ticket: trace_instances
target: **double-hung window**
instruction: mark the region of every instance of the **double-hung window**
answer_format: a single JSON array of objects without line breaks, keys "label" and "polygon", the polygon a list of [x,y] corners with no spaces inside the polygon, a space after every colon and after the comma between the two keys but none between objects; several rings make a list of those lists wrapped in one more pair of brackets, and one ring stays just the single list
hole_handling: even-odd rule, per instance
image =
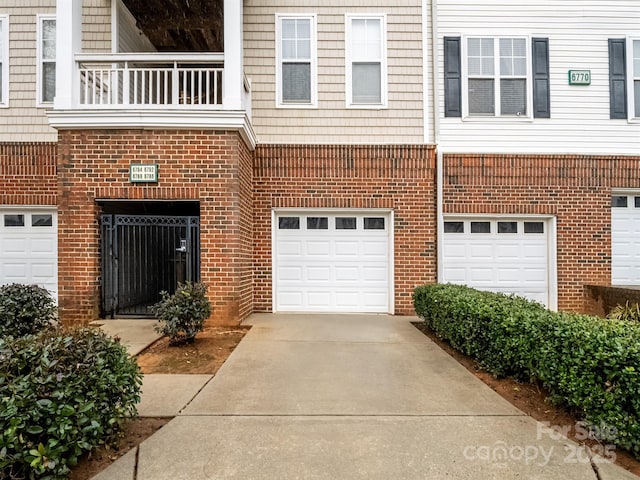
[{"label": "double-hung window", "polygon": [[359,108],[366,107],[380,108],[387,106],[386,24],[384,15],[346,15],[346,106]]},{"label": "double-hung window", "polygon": [[466,42],[466,71],[467,115],[471,117],[478,116],[507,116],[526,117],[530,116],[530,106],[531,90],[530,83],[528,43],[526,38],[467,37]]},{"label": "double-hung window", "polygon": [[8,97],[9,81],[8,83],[9,62],[8,45],[9,41],[9,23],[7,15],[0,15],[0,107],[4,107],[8,106]]},{"label": "double-hung window", "polygon": [[37,76],[37,101],[39,105],[48,105],[52,103],[55,95],[56,69],[56,20],[54,15],[38,15],[38,33],[37,38],[38,44],[37,53],[38,57]]},{"label": "double-hung window", "polygon": [[286,15],[276,15],[276,43],[277,69],[276,76],[277,92],[276,96],[277,105],[281,107],[314,107],[317,103],[317,85],[316,28],[316,19],[314,15]]}]

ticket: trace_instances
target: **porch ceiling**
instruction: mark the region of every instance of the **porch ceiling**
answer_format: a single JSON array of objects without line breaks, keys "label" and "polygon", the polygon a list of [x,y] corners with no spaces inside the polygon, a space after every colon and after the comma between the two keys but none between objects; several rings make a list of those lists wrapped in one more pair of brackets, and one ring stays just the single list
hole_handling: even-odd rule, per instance
[{"label": "porch ceiling", "polygon": [[207,52],[224,52],[223,39],[224,27],[223,0],[122,0],[126,6],[137,20],[138,26],[147,36],[158,51]]}]

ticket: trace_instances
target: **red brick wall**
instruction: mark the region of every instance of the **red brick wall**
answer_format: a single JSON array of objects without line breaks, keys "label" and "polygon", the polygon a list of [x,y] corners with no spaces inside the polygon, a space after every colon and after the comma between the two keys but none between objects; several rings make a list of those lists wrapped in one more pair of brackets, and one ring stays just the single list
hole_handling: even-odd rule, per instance
[{"label": "red brick wall", "polygon": [[57,147],[56,143],[0,143],[0,204],[7,205],[57,205],[57,190],[56,167]]},{"label": "red brick wall", "polygon": [[284,145],[260,145],[256,150],[254,173],[254,239],[255,243],[254,304],[255,311],[272,311],[271,209],[280,207],[293,208],[394,208],[395,274],[395,311],[399,314],[413,314],[411,291],[416,285],[436,281],[435,159],[433,146],[396,146]]},{"label": "red brick wall", "polygon": [[444,158],[444,213],[523,214],[543,214],[557,216],[558,307],[562,310],[584,311],[584,284],[610,284],[611,264],[610,197],[612,188],[640,188],[640,157],[607,157],[564,155],[484,155],[446,154]]},{"label": "red brick wall", "polygon": [[[209,286],[209,297],[213,306],[212,319],[219,323],[235,323],[252,311],[247,292],[247,262],[237,264],[238,253],[246,250],[246,220],[241,215],[242,202],[246,202],[247,180],[247,160],[251,155],[236,132],[193,130],[91,130],[87,131],[62,131],[59,136],[60,154],[58,161],[60,203],[59,210],[59,303],[61,319],[68,324],[81,324],[97,318],[99,305],[99,282],[100,274],[98,209],[96,199],[194,200],[200,202],[201,228],[201,280]],[[129,182],[129,167],[130,163],[158,163],[160,181],[156,184],[133,184]]]}]

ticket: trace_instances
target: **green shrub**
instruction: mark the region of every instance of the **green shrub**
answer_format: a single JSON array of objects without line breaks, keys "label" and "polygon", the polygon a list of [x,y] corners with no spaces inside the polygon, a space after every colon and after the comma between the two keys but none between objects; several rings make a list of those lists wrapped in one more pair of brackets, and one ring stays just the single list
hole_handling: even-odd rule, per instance
[{"label": "green shrub", "polygon": [[161,292],[162,300],[151,307],[151,311],[158,317],[158,324],[155,328],[160,333],[169,337],[170,344],[175,345],[193,342],[197,333],[204,329],[204,321],[211,315],[211,305],[206,296],[207,287],[203,284],[190,282],[179,283],[175,293],[170,295],[166,292]]},{"label": "green shrub", "polygon": [[640,458],[640,324],[633,322],[606,320],[586,315],[550,312],[541,305],[518,297],[480,291],[457,285],[428,285],[416,288],[414,294],[414,306],[417,313],[438,336],[450,342],[452,346],[476,359],[480,365],[496,376],[511,376],[540,383],[550,392],[552,400],[574,411],[595,428],[595,433],[606,432],[608,437],[602,439],[628,449]]},{"label": "green shrub", "polygon": [[9,284],[0,287],[0,336],[20,336],[37,333],[41,330],[50,326],[55,322],[57,309],[54,301],[49,292],[45,289],[35,285]]},{"label": "green shrub", "polygon": [[136,415],[136,405],[140,398],[141,374],[135,360],[130,357],[123,346],[97,329],[81,329],[73,331],[55,330],[21,337],[0,339],[0,397],[2,404],[0,411],[0,478],[58,478],[68,473],[81,454],[112,439],[119,431],[124,419]]},{"label": "green shrub", "polygon": [[629,304],[629,301],[626,301],[625,305],[617,305],[607,316],[608,319],[640,322],[640,305],[637,303]]}]

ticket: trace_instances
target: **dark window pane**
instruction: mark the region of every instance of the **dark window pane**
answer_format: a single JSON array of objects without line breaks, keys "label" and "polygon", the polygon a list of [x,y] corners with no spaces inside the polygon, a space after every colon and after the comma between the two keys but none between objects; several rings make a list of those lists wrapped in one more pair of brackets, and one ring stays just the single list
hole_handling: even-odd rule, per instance
[{"label": "dark window pane", "polygon": [[43,63],[42,96],[42,102],[53,102],[55,94],[55,88],[56,64],[52,62]]},{"label": "dark window pane", "polygon": [[522,116],[526,115],[526,80],[520,79],[502,79],[500,84],[501,88],[501,115],[509,115]]},{"label": "dark window pane", "polygon": [[635,208],[640,208],[640,197],[634,197],[634,204]]},{"label": "dark window pane", "polygon": [[524,233],[533,233],[531,234],[540,233],[544,233],[544,223],[542,222],[524,222]]},{"label": "dark window pane", "polygon": [[299,217],[281,217],[278,219],[278,223],[279,229],[296,229],[296,230],[300,228],[300,221]]},{"label": "dark window pane", "polygon": [[32,226],[36,226],[40,227],[51,226],[53,225],[52,220],[52,215],[48,214],[33,214],[32,217]]},{"label": "dark window pane", "polygon": [[324,230],[328,229],[328,217],[307,217],[307,229],[310,230],[320,229]]},{"label": "dark window pane", "polygon": [[490,79],[468,79],[468,86],[469,115],[495,115],[494,86],[494,80]]},{"label": "dark window pane", "polygon": [[447,233],[464,233],[464,222],[460,221],[461,222],[444,222],[444,232]]},{"label": "dark window pane", "polygon": [[282,98],[283,102],[298,103],[311,103],[311,76],[309,63],[282,63]]},{"label": "dark window pane", "polygon": [[335,224],[336,230],[356,230],[356,217],[335,217]]},{"label": "dark window pane", "polygon": [[501,234],[508,233],[517,233],[518,229],[517,222],[498,222],[498,234],[503,233]]},{"label": "dark window pane", "polygon": [[377,63],[353,63],[352,68],[352,103],[357,104],[381,104],[381,64]]},{"label": "dark window pane", "polygon": [[628,200],[627,196],[612,196],[612,207],[621,207],[623,208],[628,206],[627,200],[628,202]]},{"label": "dark window pane", "polygon": [[490,226],[490,222],[471,222],[471,233],[490,233],[491,229]]},{"label": "dark window pane", "polygon": [[369,217],[364,219],[364,230],[385,230],[385,219],[381,217]]},{"label": "dark window pane", "polygon": [[4,226],[7,227],[20,227],[24,226],[24,215],[20,214],[8,214],[4,215]]}]

